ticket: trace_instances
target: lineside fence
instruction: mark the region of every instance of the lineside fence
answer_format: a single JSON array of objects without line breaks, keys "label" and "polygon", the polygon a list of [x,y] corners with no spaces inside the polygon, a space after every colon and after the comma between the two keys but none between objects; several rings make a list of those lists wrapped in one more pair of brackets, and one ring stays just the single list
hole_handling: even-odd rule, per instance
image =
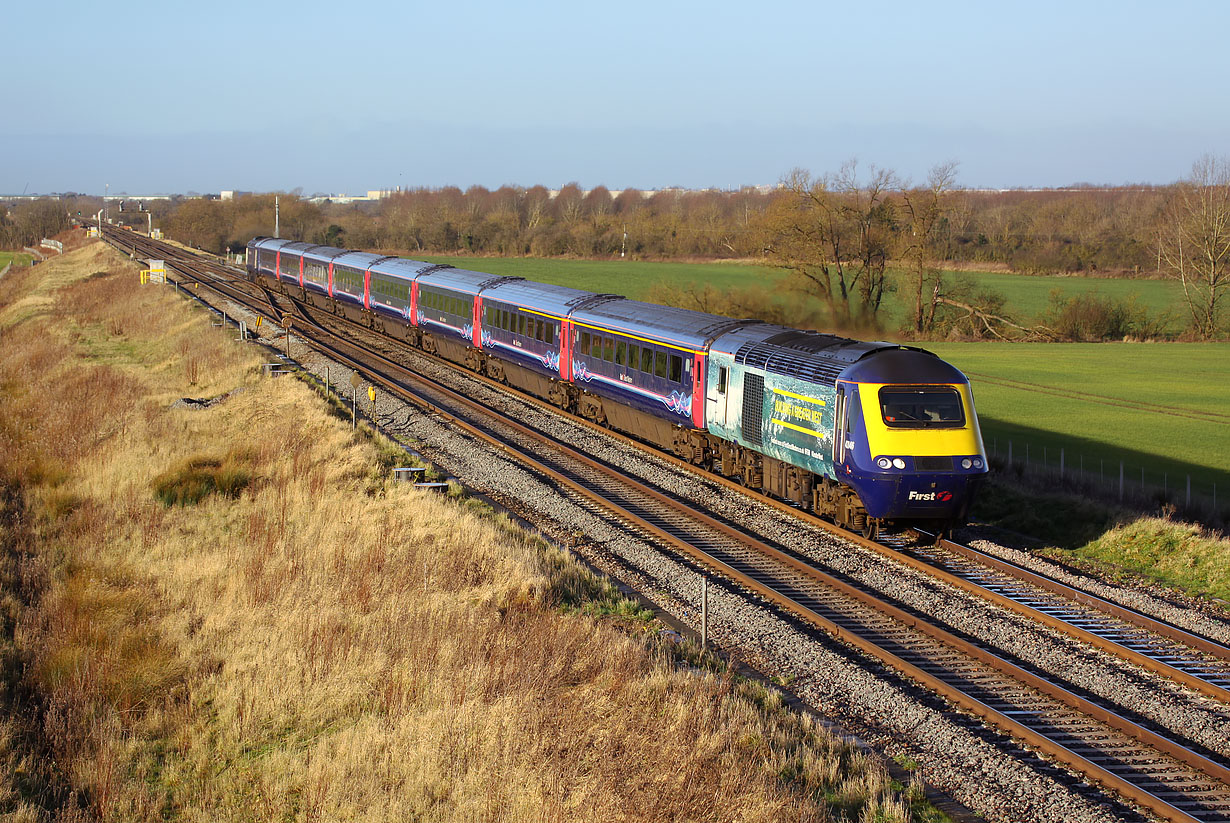
[{"label": "lineside fence", "polygon": [[1138,509],[1171,511],[1185,519],[1222,528],[1230,519],[1230,488],[1218,489],[1216,483],[1198,478],[1194,481],[1190,474],[1174,475],[1151,466],[1100,456],[1089,456],[1062,448],[1042,447],[1020,440],[993,438],[985,442],[993,471],[1039,486],[1054,488]]}]

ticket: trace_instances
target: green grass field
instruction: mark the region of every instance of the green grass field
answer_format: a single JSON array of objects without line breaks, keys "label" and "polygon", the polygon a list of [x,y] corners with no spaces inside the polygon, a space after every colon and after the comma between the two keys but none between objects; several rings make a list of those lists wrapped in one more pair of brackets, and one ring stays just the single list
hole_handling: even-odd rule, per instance
[{"label": "green grass field", "polygon": [[473,270],[508,276],[517,276],[536,281],[597,292],[618,293],[634,299],[644,299],[653,287],[660,284],[674,285],[709,284],[718,289],[745,288],[760,283],[776,284],[782,275],[771,267],[734,263],[683,263],[618,260],[604,261],[556,259],[447,257],[430,256],[422,259],[435,263],[444,263]]},{"label": "green grass field", "polygon": [[[602,261],[555,259],[450,257],[430,256],[423,259],[433,262],[593,291],[618,293],[634,299],[645,299],[655,285],[713,287],[720,290],[735,288],[777,288],[784,284],[785,275],[773,267],[741,263],[682,263],[617,260]],[[1174,281],[1119,278],[1054,277],[980,272],[949,273],[951,278],[967,278],[1006,296],[1008,310],[1015,318],[1030,321],[1046,310],[1053,290],[1069,295],[1091,291],[1114,299],[1134,298],[1153,315],[1166,310],[1178,316],[1177,332],[1185,318],[1181,286]],[[903,291],[890,293],[885,300],[883,327],[890,330],[899,327],[908,315],[910,298],[901,273],[891,272],[891,282]]]},{"label": "green grass field", "polygon": [[1059,449],[1064,448],[1066,467],[1075,471],[1083,457],[1085,470],[1096,474],[1102,464],[1107,477],[1117,478],[1119,460],[1126,461],[1127,480],[1138,484],[1143,466],[1147,484],[1181,489],[1187,474],[1192,475],[1193,493],[1209,496],[1216,483],[1220,502],[1230,500],[1230,344],[1178,344],[1111,343],[1099,344],[928,343],[923,346],[953,363],[970,377],[987,448],[1003,458],[1012,439],[1014,460],[1023,460],[1028,442],[1031,460],[1042,460],[1044,448],[1049,463],[1058,464]]},{"label": "green grass field", "polygon": [[31,255],[24,253],[4,251],[0,251],[0,270],[10,263],[17,266],[26,266],[30,265],[32,259]]}]

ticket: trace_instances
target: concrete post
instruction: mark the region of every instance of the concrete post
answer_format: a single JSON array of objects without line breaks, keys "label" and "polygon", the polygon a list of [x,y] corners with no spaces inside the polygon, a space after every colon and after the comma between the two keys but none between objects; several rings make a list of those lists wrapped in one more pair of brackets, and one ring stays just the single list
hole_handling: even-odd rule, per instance
[{"label": "concrete post", "polygon": [[708,606],[708,582],[707,578],[702,578],[702,621],[701,629],[702,651],[707,650]]}]

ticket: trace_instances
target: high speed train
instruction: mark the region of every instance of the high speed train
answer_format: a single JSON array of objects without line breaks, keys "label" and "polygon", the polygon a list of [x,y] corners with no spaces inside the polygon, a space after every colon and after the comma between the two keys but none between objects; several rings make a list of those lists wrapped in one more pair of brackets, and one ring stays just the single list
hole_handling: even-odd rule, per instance
[{"label": "high speed train", "polygon": [[988,466],[969,381],[959,370],[923,349],[883,342],[868,342],[631,300],[626,298],[401,258],[259,236],[248,244],[248,276],[284,294],[430,352],[548,401],[561,409],[659,446],[683,459],[830,518],[848,528],[873,537],[884,525],[922,527],[941,532],[962,521]]}]

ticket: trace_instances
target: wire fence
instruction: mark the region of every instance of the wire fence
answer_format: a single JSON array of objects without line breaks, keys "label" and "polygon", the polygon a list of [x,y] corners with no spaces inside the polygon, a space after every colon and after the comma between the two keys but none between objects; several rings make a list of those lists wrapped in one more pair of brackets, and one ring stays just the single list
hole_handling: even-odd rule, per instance
[{"label": "wire fence", "polygon": [[1036,483],[1041,483],[1106,501],[1143,509],[1166,509],[1182,515],[1186,518],[1219,527],[1230,521],[1230,489],[1222,487],[1220,500],[1216,482],[1198,476],[1194,481],[1190,473],[1174,473],[1137,462],[1072,452],[1062,447],[1039,446],[1026,441],[997,438],[988,443],[992,467],[997,471]]}]

